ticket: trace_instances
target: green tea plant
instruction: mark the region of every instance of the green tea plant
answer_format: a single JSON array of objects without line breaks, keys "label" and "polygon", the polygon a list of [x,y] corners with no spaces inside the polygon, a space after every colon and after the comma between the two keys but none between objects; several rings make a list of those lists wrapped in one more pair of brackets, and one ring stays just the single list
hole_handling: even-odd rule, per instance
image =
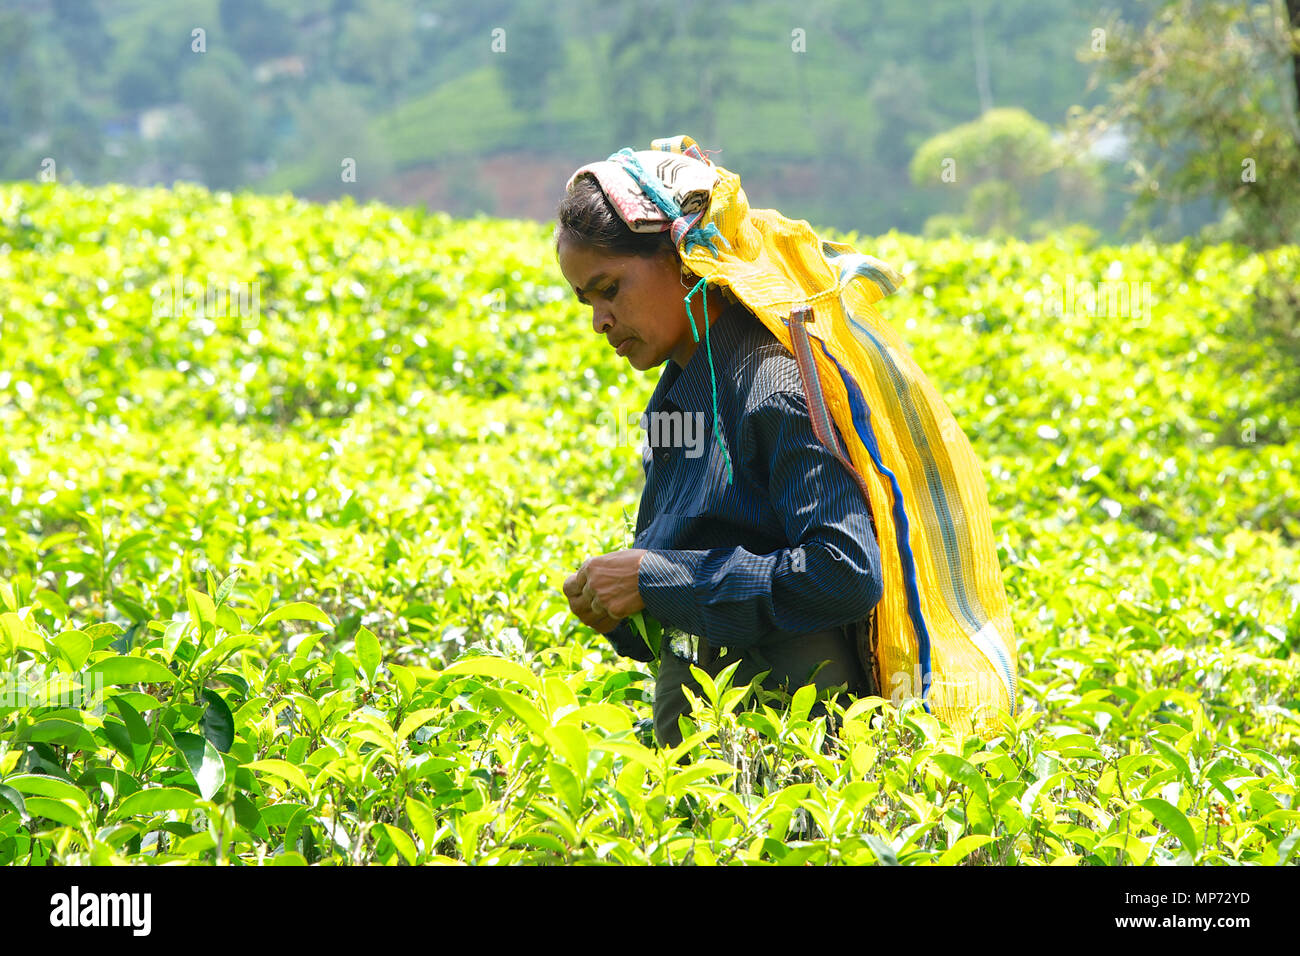
[{"label": "green tea plant", "polygon": [[[1299,482],[1296,410],[1277,400],[1272,364],[1240,361],[1251,342],[1230,339],[1265,262],[1236,246],[1089,248],[1061,236],[1036,243],[841,236],[904,270],[909,286],[881,305],[950,404],[982,459],[1018,642],[1023,709],[990,738],[963,737],[912,704],[866,697],[812,718],[813,688],[786,697],[705,676],[681,746],[661,751],[646,733],[655,667],[621,659],[570,613],[560,585],[585,557],[624,547],[642,481],[638,447],[607,442],[602,422],[641,410],[657,379],[609,358],[555,267],[545,225],[204,191],[19,184],[0,186],[0,845],[3,863],[300,865],[466,863],[849,864],[1294,864],[1300,856]],[[1124,281],[1148,291],[1117,311],[1087,289]],[[1274,250],[1268,269],[1300,273],[1300,251]],[[659,622],[640,620],[653,647]]]}]

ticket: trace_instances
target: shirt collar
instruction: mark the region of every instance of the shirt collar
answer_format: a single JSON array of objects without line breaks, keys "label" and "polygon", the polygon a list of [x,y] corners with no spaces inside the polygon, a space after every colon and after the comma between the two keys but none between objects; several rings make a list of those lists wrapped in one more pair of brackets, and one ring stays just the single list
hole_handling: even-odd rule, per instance
[{"label": "shirt collar", "polygon": [[[702,330],[695,350],[685,367],[680,367],[670,359],[646,408],[646,412],[652,412],[669,405],[677,410],[711,411],[712,383],[709,370],[708,351]],[[735,302],[727,307],[708,328],[708,341],[713,355],[715,372],[732,367],[733,363],[730,359],[746,330],[746,323],[752,320],[742,302]]]}]

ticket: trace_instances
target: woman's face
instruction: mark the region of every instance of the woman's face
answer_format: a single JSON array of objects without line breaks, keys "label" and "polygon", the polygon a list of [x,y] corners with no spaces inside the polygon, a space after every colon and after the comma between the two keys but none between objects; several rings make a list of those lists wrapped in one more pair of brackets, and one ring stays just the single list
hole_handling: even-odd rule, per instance
[{"label": "woman's face", "polygon": [[[642,371],[661,365],[670,358],[683,368],[697,345],[691,333],[684,302],[688,289],[682,285],[680,268],[671,252],[653,257],[615,255],[562,240],[557,250],[560,269],[582,304],[591,306],[593,330],[607,339],[611,349],[621,346],[620,353],[635,368]],[[698,324],[703,314],[692,302]]]}]

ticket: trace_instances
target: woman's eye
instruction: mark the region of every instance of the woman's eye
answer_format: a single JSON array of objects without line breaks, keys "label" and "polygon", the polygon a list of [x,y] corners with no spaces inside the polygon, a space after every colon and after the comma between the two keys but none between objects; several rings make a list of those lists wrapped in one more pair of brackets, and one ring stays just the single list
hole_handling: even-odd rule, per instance
[{"label": "woman's eye", "polygon": [[[601,298],[612,299],[617,293],[619,284],[616,282],[603,291],[595,292],[596,296]],[[584,296],[579,295],[577,298],[580,304],[585,305],[590,305],[589,300]]]}]

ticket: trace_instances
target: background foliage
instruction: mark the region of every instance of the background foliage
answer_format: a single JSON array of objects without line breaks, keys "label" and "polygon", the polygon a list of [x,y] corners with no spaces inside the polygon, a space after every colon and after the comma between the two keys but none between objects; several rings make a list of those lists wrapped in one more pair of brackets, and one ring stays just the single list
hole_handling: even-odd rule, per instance
[{"label": "background foliage", "polygon": [[[1299,422],[1278,395],[1289,373],[1233,331],[1286,302],[1300,282],[1300,249],[1285,246],[1262,255],[1235,244],[1095,246],[1063,234],[1035,243],[838,235],[905,271],[909,288],[883,304],[981,455],[1017,637],[1025,710],[996,737],[958,739],[926,714],[868,698],[851,706],[835,733],[807,717],[811,696],[745,709],[746,690],[707,685],[694,733],[672,754],[648,745],[649,678],[571,616],[559,585],[586,556],[627,546],[641,479],[638,439],[614,448],[607,421],[639,413],[656,380],[612,359],[562,282],[545,227],[341,202],[319,207],[281,196],[26,184],[0,188],[0,655],[8,683],[0,703],[0,860],[9,863],[825,862],[1086,864],[1294,862],[1300,824],[1296,743],[1300,735]],[[258,311],[230,317],[186,301],[173,319],[156,314],[177,278],[211,288],[258,282]],[[1062,292],[1103,281],[1147,283],[1150,307],[1103,315]],[[102,708],[58,705],[58,681],[105,687]]]}]

